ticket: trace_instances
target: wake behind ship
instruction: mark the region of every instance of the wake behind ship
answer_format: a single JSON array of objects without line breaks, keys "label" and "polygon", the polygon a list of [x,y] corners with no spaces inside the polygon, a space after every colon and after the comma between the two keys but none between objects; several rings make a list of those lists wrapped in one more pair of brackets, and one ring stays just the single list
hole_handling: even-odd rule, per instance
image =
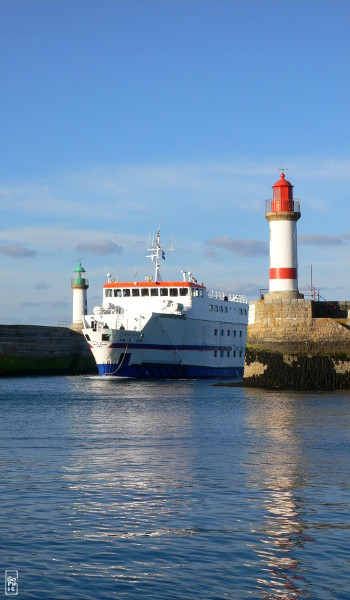
[{"label": "wake behind ship", "polygon": [[247,333],[248,306],[246,297],[229,292],[208,291],[204,285],[197,282],[190,272],[182,271],[182,281],[161,281],[159,259],[165,255],[160,242],[160,231],[158,230],[155,242],[149,250],[155,269],[154,277],[146,277],[146,281],[118,282],[108,276],[108,281],[103,287],[103,302],[101,307],[95,307],[92,315],[83,315],[83,333],[93,353],[100,375],[112,377],[161,378],[228,378],[238,381],[242,380]]}]

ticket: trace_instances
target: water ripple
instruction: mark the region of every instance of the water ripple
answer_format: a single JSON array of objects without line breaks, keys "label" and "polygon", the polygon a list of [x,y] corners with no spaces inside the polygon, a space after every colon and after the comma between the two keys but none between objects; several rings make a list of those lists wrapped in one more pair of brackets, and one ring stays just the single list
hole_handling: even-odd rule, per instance
[{"label": "water ripple", "polygon": [[55,599],[138,598],[181,599],[188,598],[267,599],[345,599],[350,589],[348,547],[350,521],[349,464],[350,418],[348,394],[297,394],[215,387],[208,382],[189,381],[175,382],[113,382],[85,376],[3,380],[0,392],[2,437],[0,444],[1,485],[1,563],[4,569],[18,569],[20,596],[27,598],[49,597]]}]

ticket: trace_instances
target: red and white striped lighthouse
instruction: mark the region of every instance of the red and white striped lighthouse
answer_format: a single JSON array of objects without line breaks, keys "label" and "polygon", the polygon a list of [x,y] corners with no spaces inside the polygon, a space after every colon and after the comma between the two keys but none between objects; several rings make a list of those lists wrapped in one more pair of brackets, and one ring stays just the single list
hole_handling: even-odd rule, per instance
[{"label": "red and white striped lighthouse", "polygon": [[297,229],[296,224],[301,215],[300,210],[300,201],[293,198],[293,186],[285,178],[284,172],[282,172],[280,180],[276,182],[273,188],[273,199],[266,202],[266,218],[270,224],[270,262],[269,295],[272,298],[300,298],[304,297],[298,292],[297,237]]}]

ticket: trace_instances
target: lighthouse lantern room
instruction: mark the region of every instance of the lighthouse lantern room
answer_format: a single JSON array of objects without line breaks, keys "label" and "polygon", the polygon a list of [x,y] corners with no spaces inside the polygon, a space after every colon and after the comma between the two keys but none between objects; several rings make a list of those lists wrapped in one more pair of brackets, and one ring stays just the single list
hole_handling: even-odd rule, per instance
[{"label": "lighthouse lantern room", "polygon": [[266,218],[270,224],[270,260],[269,293],[266,297],[271,299],[278,298],[303,298],[298,289],[297,239],[297,229],[296,224],[301,215],[300,210],[300,201],[293,198],[293,185],[285,179],[285,173],[282,171],[280,179],[273,187],[273,199],[266,202]]},{"label": "lighthouse lantern room", "polygon": [[74,276],[71,282],[71,286],[73,290],[73,321],[70,328],[79,331],[82,329],[82,316],[87,314],[87,290],[89,286],[89,282],[86,278],[86,274],[85,270],[82,266],[80,260],[77,267],[74,270]]}]

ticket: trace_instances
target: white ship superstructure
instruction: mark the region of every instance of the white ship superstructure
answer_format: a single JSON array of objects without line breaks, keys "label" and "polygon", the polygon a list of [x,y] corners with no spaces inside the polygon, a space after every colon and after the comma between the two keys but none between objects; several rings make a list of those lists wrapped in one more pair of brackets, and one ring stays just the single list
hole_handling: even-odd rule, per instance
[{"label": "white ship superstructure", "polygon": [[155,277],[147,277],[145,281],[118,282],[110,277],[103,287],[103,302],[101,307],[96,307],[91,315],[83,315],[83,332],[95,358],[100,375],[126,377],[153,378],[224,377],[236,380],[242,380],[247,332],[248,304],[245,296],[223,291],[208,291],[203,284],[198,284],[191,273],[182,271],[182,281],[161,281],[159,269],[159,259],[164,251],[160,244],[160,236],[158,231],[155,245],[150,256],[155,265]]}]

